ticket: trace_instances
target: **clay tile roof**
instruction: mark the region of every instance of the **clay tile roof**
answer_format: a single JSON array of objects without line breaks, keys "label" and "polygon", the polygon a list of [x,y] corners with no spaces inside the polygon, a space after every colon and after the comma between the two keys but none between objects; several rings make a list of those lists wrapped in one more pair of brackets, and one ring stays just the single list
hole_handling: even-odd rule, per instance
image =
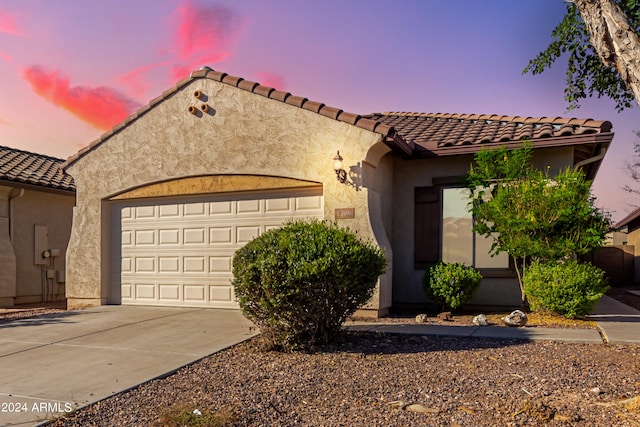
[{"label": "clay tile roof", "polygon": [[524,138],[537,140],[578,135],[610,132],[612,125],[607,121],[597,121],[590,119],[539,118],[529,117],[509,116],[490,114],[481,115],[473,114],[450,114],[436,113],[432,114],[399,112],[385,112],[366,115],[362,119],[369,119],[393,127],[398,134],[407,142],[437,149],[467,145],[481,145],[495,143],[516,142]]},{"label": "clay tile roof", "polygon": [[307,100],[302,106],[303,108],[313,112],[317,113],[321,110],[320,109],[324,107],[324,104],[322,103]]},{"label": "clay tile roof", "polygon": [[337,108],[325,106],[318,112],[322,115],[335,119],[337,119],[343,111],[343,110]]},{"label": "clay tile roof", "polygon": [[0,146],[0,181],[7,181],[33,185],[60,190],[75,192],[75,185],[72,177],[59,170],[64,160],[44,155],[33,153],[3,146]]},{"label": "clay tile roof", "polygon": [[293,105],[297,107],[302,107],[304,103],[308,101],[308,99],[303,97],[295,96],[290,96],[284,101],[288,104]]},{"label": "clay tile roof", "polygon": [[377,113],[362,115],[346,112],[334,107],[249,81],[214,70],[208,67],[204,67],[179,82],[173,87],[131,115],[122,123],[64,162],[62,168],[67,167],[147,112],[158,104],[171,96],[196,79],[210,79],[277,101],[306,110],[380,134],[384,137],[386,142],[400,149],[405,156],[411,157],[415,149],[421,146],[435,154],[439,150],[446,154],[452,154],[455,150],[449,148],[470,146],[475,149],[486,144],[516,142],[524,138],[539,140],[610,132],[612,127],[609,121],[596,121],[591,119],[539,118],[487,114],[481,115],[473,114],[395,112]]}]

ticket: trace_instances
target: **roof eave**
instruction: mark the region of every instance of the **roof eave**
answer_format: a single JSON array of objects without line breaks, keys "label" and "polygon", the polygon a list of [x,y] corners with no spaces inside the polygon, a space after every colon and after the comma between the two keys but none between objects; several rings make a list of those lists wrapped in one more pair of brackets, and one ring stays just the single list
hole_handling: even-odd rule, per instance
[{"label": "roof eave", "polygon": [[[546,148],[568,146],[591,144],[604,144],[609,145],[614,135],[613,131],[604,133],[596,133],[580,135],[571,135],[559,137],[552,137],[541,139],[532,139],[531,141],[535,148]],[[515,149],[521,145],[521,141],[507,141],[503,142],[494,142],[486,144],[471,144],[459,146],[453,146],[438,148],[431,151],[434,155],[439,156],[470,154],[474,154],[483,149],[500,146],[504,146]]]},{"label": "roof eave", "polygon": [[412,141],[406,141],[395,131],[385,137],[384,140],[385,144],[387,145],[395,151],[400,153],[401,156],[408,159],[414,157],[415,145]]},{"label": "roof eave", "polygon": [[35,184],[12,180],[0,179],[0,185],[16,188],[22,188],[30,190],[37,191],[59,194],[68,195],[75,195],[77,190],[61,188],[53,186]]}]

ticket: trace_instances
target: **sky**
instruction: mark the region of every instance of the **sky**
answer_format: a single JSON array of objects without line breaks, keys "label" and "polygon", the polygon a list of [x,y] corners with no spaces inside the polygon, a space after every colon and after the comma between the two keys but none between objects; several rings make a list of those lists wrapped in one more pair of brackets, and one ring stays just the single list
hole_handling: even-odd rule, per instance
[{"label": "sky", "polygon": [[528,117],[576,117],[612,121],[615,136],[592,188],[598,204],[619,220],[640,203],[622,190],[624,184],[640,187],[630,179],[624,165],[634,154],[635,130],[640,130],[640,106],[617,113],[613,102],[605,98],[587,99],[578,110],[568,111],[563,96],[566,63],[559,62],[542,75],[521,74],[528,61],[549,44],[551,32],[565,13],[563,0],[201,0],[0,0],[0,144],[66,159],[177,82],[203,65],[358,114],[389,111],[518,115]]}]

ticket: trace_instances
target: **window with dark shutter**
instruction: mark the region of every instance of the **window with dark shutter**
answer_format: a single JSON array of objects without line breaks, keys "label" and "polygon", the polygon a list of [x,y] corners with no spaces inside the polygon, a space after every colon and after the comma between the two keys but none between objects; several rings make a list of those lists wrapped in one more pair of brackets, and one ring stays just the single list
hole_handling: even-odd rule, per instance
[{"label": "window with dark shutter", "polygon": [[422,269],[436,263],[440,260],[440,234],[441,221],[440,214],[441,210],[440,205],[440,187],[434,186],[432,187],[423,187],[415,188],[414,243],[414,256],[415,268]]}]

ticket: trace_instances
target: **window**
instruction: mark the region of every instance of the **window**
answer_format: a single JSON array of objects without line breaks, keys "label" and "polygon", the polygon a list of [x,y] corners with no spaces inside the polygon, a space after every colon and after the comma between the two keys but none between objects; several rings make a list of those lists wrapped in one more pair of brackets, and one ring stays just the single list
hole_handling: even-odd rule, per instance
[{"label": "window", "polygon": [[475,266],[480,269],[504,269],[509,267],[509,260],[507,252],[492,257],[488,254],[493,242],[493,238],[476,235],[472,230],[473,226],[473,218],[468,208],[469,196],[469,190],[465,188],[432,186],[428,187],[416,188],[415,195],[415,260],[416,268],[425,268],[440,261],[449,262],[457,262]]}]

